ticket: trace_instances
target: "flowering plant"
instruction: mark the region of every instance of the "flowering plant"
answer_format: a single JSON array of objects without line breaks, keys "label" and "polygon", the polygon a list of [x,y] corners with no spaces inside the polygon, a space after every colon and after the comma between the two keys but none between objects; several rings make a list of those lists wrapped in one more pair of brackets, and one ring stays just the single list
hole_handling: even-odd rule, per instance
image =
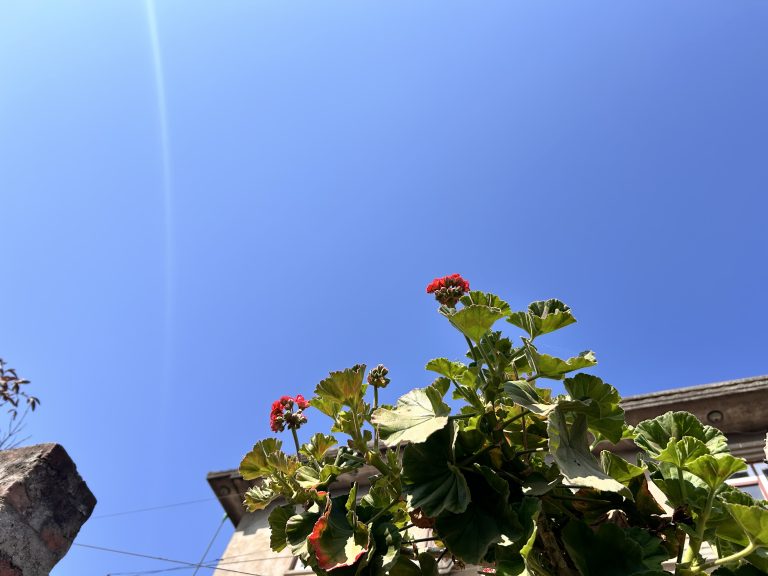
[{"label": "flowering plant", "polygon": [[[685,412],[671,412],[631,427],[626,424],[617,389],[596,376],[582,372],[598,363],[590,350],[564,360],[538,351],[537,338],[577,322],[570,308],[558,299],[539,301],[518,312],[496,295],[469,290],[469,283],[457,274],[432,281],[427,289],[441,304],[439,311],[467,342],[467,361],[433,358],[425,367],[437,376],[431,384],[408,392],[391,405],[379,405],[379,391],[389,384],[388,371],[381,364],[367,374],[363,365],[332,373],[318,384],[310,406],[332,419],[331,434],[317,433],[300,446],[295,431],[303,422],[307,402],[299,396],[282,398],[272,406],[272,430],[292,429],[297,454],[286,454],[275,437],[258,441],[240,464],[242,477],[255,482],[244,502],[250,511],[270,508],[271,547],[277,552],[287,548],[320,576],[438,576],[437,562],[446,555],[457,563],[478,565],[481,572],[512,576],[663,576],[662,562],[671,559],[679,576],[691,576],[716,570],[718,576],[748,576],[768,573],[768,506],[725,484],[725,480],[746,466],[743,460],[730,455],[724,435]],[[642,453],[634,464],[598,447],[631,439]],[[501,320],[522,332],[518,345],[493,327]],[[557,395],[540,384],[546,379],[561,381],[566,393]],[[445,400],[449,392],[459,407],[453,410]],[[422,550],[416,545],[426,541],[435,545]],[[348,437],[341,446],[334,433]],[[705,542],[716,552],[705,555]],[[369,388],[373,389],[372,403],[367,402]]]}]

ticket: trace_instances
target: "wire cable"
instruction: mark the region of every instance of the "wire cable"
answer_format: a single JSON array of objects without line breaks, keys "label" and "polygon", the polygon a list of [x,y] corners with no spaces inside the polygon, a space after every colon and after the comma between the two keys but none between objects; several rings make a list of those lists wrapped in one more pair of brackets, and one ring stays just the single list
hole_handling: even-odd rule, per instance
[{"label": "wire cable", "polygon": [[210,497],[208,498],[200,499],[181,502],[164,505],[142,508],[119,512],[100,515],[91,517],[91,520],[113,517],[158,510],[166,509],[216,500],[222,500],[217,497]]},{"label": "wire cable", "polygon": [[199,562],[192,575],[192,576],[196,576],[200,568],[203,564],[211,548],[219,534],[224,524],[228,517],[229,516],[225,513],[214,534],[212,538],[209,542]]},{"label": "wire cable", "polygon": [[[144,554],[104,547],[78,543],[73,543],[73,545],[85,548],[107,552],[161,561],[170,563],[183,565],[187,567],[195,567],[199,566],[199,563],[187,562],[163,557]],[[207,568],[214,568],[222,571],[250,576],[265,576],[260,574],[224,568],[218,568],[214,566],[204,566]]]}]

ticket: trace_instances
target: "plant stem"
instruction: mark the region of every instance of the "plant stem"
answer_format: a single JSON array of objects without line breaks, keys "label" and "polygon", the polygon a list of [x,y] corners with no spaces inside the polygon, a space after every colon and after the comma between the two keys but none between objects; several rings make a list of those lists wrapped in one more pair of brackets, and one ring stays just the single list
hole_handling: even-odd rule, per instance
[{"label": "plant stem", "polygon": [[440,539],[436,537],[425,537],[427,538],[413,539],[415,540],[404,541],[401,543],[406,544],[412,544],[416,543],[434,541]]},{"label": "plant stem", "polygon": [[[379,445],[379,428],[378,423],[374,428],[374,442],[375,450],[378,451],[380,450]],[[378,409],[378,386],[374,385],[374,410]]]},{"label": "plant stem", "polygon": [[475,348],[471,340],[466,336],[464,336],[467,343],[470,349],[471,354],[476,364],[478,370],[478,374],[483,384],[484,390],[487,386],[487,382],[483,373],[482,368],[482,364],[476,354]]},{"label": "plant stem", "polygon": [[523,417],[531,411],[524,409],[521,413],[503,422],[497,426],[497,429],[503,430],[506,426],[519,419]]},{"label": "plant stem", "polygon": [[297,433],[295,428],[291,428],[291,430],[293,437],[296,449],[296,455],[298,456],[300,452],[300,446]]},{"label": "plant stem", "polygon": [[704,507],[697,521],[696,532],[695,537],[690,538],[689,543],[690,558],[692,562],[691,570],[697,570],[700,557],[700,548],[702,544],[707,522],[712,508],[716,492],[715,488],[711,487]]},{"label": "plant stem", "polygon": [[717,559],[706,563],[696,569],[697,572],[706,570],[713,567],[720,566],[736,561],[749,555],[759,547],[753,542],[751,540],[747,547],[729,556]]},{"label": "plant stem", "polygon": [[368,521],[368,524],[371,525],[382,516],[386,513],[394,506],[398,504],[400,501],[399,499],[393,501],[389,504],[383,509],[381,510]]},{"label": "plant stem", "polygon": [[474,417],[478,415],[478,413],[472,413],[468,414],[452,415],[448,416],[449,421],[450,420],[459,420],[468,419]]}]

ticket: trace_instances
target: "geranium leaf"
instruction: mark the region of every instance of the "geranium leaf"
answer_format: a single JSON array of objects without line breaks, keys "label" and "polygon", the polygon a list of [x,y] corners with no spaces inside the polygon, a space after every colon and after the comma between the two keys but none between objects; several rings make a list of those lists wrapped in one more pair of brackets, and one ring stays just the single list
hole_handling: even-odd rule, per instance
[{"label": "geranium leaf", "polygon": [[645,475],[646,468],[633,465],[623,458],[604,449],[601,453],[601,466],[606,473],[613,478],[627,487],[634,478]]},{"label": "geranium leaf", "polygon": [[286,526],[288,521],[295,513],[295,509],[293,505],[276,506],[269,515],[268,520],[270,528],[270,546],[273,551],[278,552],[282,551],[287,545]]},{"label": "geranium leaf", "polygon": [[436,358],[428,362],[425,369],[442,375],[449,379],[469,387],[477,388],[477,376],[463,363],[451,361],[445,358]]},{"label": "geranium leaf", "polygon": [[400,550],[402,539],[402,534],[396,525],[389,522],[375,524],[372,529],[372,536],[375,546],[377,554],[380,554],[380,563],[377,567],[377,574],[379,570],[386,571],[397,562],[400,554]]},{"label": "geranium leaf", "polygon": [[746,469],[746,462],[741,458],[737,458],[727,453],[713,455],[706,454],[695,459],[687,463],[685,467],[686,469],[700,478],[712,489],[716,488],[723,484],[729,477],[735,473]]},{"label": "geranium leaf", "polygon": [[285,528],[287,541],[290,546],[292,554],[299,557],[306,563],[311,561],[307,540],[320,516],[319,508],[317,504],[313,504],[309,509],[299,514],[294,515],[289,518]]},{"label": "geranium leaf", "polygon": [[406,441],[416,443],[423,442],[434,432],[444,427],[447,422],[450,409],[443,401],[438,390],[429,387],[421,389],[415,389],[401,397],[393,408],[382,407],[374,411],[371,420],[373,424],[378,425],[382,440],[389,446],[395,445],[402,441]]},{"label": "geranium leaf", "polygon": [[679,440],[686,436],[696,438],[705,444],[710,454],[727,452],[727,440],[721,432],[710,426],[702,424],[694,415],[686,412],[674,412],[670,411],[653,419],[641,422],[634,428],[634,440],[636,445],[647,452],[651,456],[655,458],[668,446],[670,439]]},{"label": "geranium leaf", "polygon": [[587,425],[591,431],[601,434],[615,445],[621,438],[625,423],[624,411],[619,405],[620,397],[616,388],[604,382],[600,378],[587,374],[580,373],[571,378],[564,379],[564,386],[569,395],[575,400],[592,400],[587,411]]},{"label": "geranium leaf", "polygon": [[325,510],[316,523],[311,533],[307,539],[310,546],[315,555],[318,566],[323,570],[327,571],[342,567],[353,565],[367,551],[370,544],[370,537],[366,526],[361,523],[351,526],[347,519],[347,511],[345,507],[347,496],[327,499]]},{"label": "geranium leaf", "polygon": [[465,511],[459,514],[443,514],[436,519],[436,528],[441,537],[446,543],[453,554],[464,562],[471,564],[477,564],[483,559],[491,545],[501,541],[502,537],[494,514],[488,512],[480,507],[470,504]]},{"label": "geranium leaf", "polygon": [[546,401],[541,395],[538,388],[533,384],[524,380],[517,380],[504,383],[503,388],[505,395],[519,405],[538,415],[547,415],[557,406]]},{"label": "geranium leaf", "polygon": [[562,533],[566,550],[581,574],[592,576],[638,576],[652,574],[667,574],[662,570],[661,563],[668,556],[662,546],[662,541],[642,530],[623,529],[612,523],[602,524],[595,532],[583,522],[573,520],[568,523]]},{"label": "geranium leaf", "polygon": [[448,316],[450,322],[460,331],[474,342],[479,342],[485,334],[489,332],[495,322],[506,315],[498,308],[481,305],[469,305]]},{"label": "geranium leaf", "polygon": [[[363,382],[365,370],[365,365],[358,365],[341,371],[331,372],[328,377],[320,382],[315,389],[315,395],[324,403],[334,403],[348,406],[351,408],[358,408],[361,402],[365,392],[366,386]],[[310,403],[315,406],[314,398]]]},{"label": "geranium leaf", "polygon": [[768,510],[759,505],[753,506],[746,506],[738,504],[726,503],[725,505],[728,511],[739,525],[752,542],[758,546],[763,547],[768,547]]},{"label": "geranium leaf", "polygon": [[592,351],[585,351],[574,357],[565,360],[545,354],[541,354],[532,347],[530,347],[529,352],[530,358],[533,362],[537,374],[541,377],[558,380],[564,379],[565,374],[585,368],[591,367],[596,365],[597,361]]},{"label": "geranium leaf", "polygon": [[244,496],[244,504],[249,512],[254,512],[266,508],[278,495],[271,487],[256,485],[247,490]]},{"label": "geranium leaf", "polygon": [[527,311],[510,313],[507,321],[528,332],[532,340],[539,335],[548,333],[576,322],[569,307],[558,299],[550,299],[545,301],[537,301],[530,304]]},{"label": "geranium leaf", "polygon": [[485,306],[497,309],[504,315],[508,315],[511,311],[509,304],[496,295],[479,291],[471,291],[460,298],[460,301],[464,306],[479,305]]},{"label": "geranium leaf", "polygon": [[587,433],[587,422],[585,414],[576,414],[572,424],[568,424],[564,411],[558,408],[549,414],[548,420],[549,450],[563,475],[570,484],[612,492],[621,492],[629,496],[629,492],[625,486],[604,472],[590,451]]},{"label": "geranium leaf", "polygon": [[684,468],[687,463],[701,456],[710,454],[707,446],[700,440],[691,436],[686,436],[678,440],[670,438],[666,448],[660,452],[656,459],[662,462],[668,462],[680,468]]},{"label": "geranium leaf", "polygon": [[291,474],[298,466],[295,460],[281,451],[282,442],[274,438],[268,438],[257,442],[253,447],[252,450],[247,453],[241,462],[239,469],[241,476],[246,480],[251,480],[264,477],[275,472],[281,472],[285,474]]},{"label": "geranium leaf", "polygon": [[434,556],[427,552],[423,552],[418,555],[418,560],[421,571],[422,576],[438,576],[439,572],[437,562]]},{"label": "geranium leaf", "polygon": [[324,487],[330,482],[343,472],[342,467],[327,464],[318,471],[315,467],[307,465],[302,466],[295,471],[295,480],[301,487],[306,489]]},{"label": "geranium leaf", "polygon": [[328,435],[321,433],[316,433],[311,438],[309,443],[304,444],[301,448],[301,452],[319,462],[321,462],[327,452],[337,444],[337,440],[332,435]]},{"label": "geranium leaf", "polygon": [[465,511],[470,499],[469,490],[466,480],[460,471],[451,462],[451,432],[447,426],[429,436],[425,442],[406,446],[403,456],[403,479],[405,491],[411,496],[411,508],[421,508],[426,516],[433,518],[444,511],[459,513]]}]

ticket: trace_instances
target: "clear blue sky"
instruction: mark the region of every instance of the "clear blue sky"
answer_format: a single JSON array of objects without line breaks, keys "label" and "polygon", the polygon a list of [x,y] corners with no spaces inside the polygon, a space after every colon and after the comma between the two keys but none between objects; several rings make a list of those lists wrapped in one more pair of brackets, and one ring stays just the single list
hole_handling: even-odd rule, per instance
[{"label": "clear blue sky", "polygon": [[[768,166],[768,6],[765,0],[396,2],[157,0],[155,51],[146,5],[142,0],[9,1],[0,4],[0,212],[3,217],[0,354],[28,378],[43,404],[26,429],[34,442],[59,441],[68,449],[99,501],[95,516],[210,497],[206,472],[233,468],[254,441],[268,434],[268,404],[282,393],[309,395],[326,372],[359,362],[388,364],[393,380],[388,399],[430,380],[422,366],[433,355],[460,356],[463,342],[440,318],[423,288],[435,276],[461,271],[476,288],[497,292],[520,309],[535,299],[557,296],[572,306],[580,322],[549,341],[551,354],[595,350],[601,365],[596,372],[628,394],[768,373],[766,237]],[[77,541],[197,562],[223,513],[215,500],[165,510],[90,520]],[[75,547],[53,574],[74,576],[163,568],[169,565]],[[219,555],[232,529],[227,526],[211,552]]]}]

